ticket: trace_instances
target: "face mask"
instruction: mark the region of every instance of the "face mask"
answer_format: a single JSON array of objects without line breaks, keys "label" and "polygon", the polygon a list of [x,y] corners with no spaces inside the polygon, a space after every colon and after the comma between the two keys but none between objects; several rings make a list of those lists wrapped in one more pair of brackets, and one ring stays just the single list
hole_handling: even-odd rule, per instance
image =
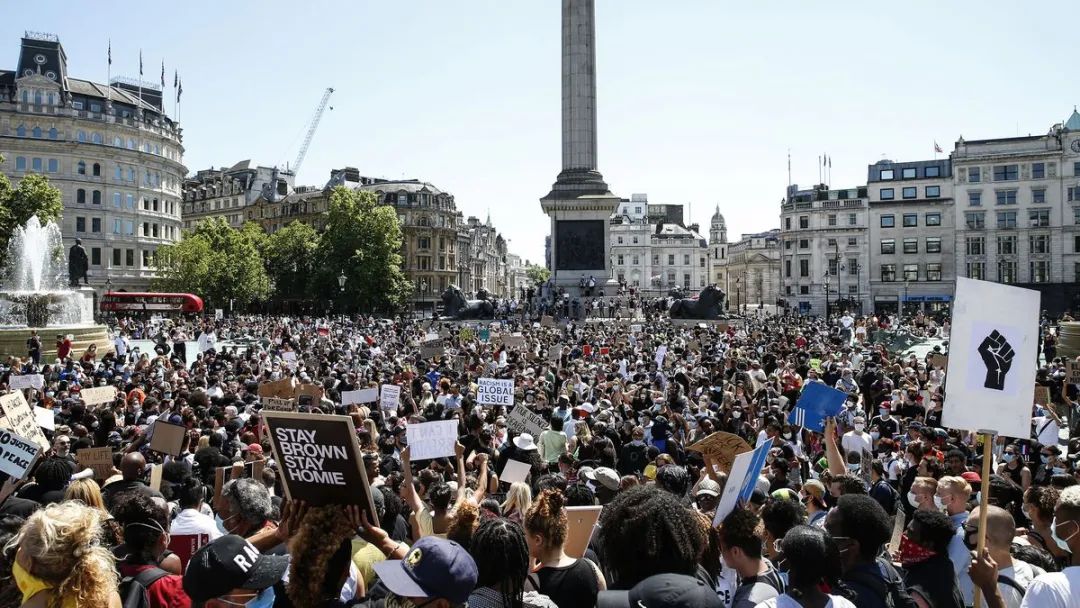
[{"label": "face mask", "polygon": [[1067,552],[1071,551],[1068,544],[1068,540],[1075,536],[1080,530],[1080,526],[1078,526],[1078,530],[1074,532],[1064,539],[1060,538],[1057,533],[1057,528],[1056,517],[1052,520],[1051,527],[1050,526],[1053,539],[1060,549]]},{"label": "face mask", "polygon": [[231,606],[235,606],[247,608],[271,608],[275,601],[276,595],[273,587],[268,587],[260,592],[259,594],[247,602],[242,604],[219,598],[218,601]]},{"label": "face mask", "polygon": [[733,419],[737,419],[741,418],[742,412],[740,411],[733,411],[732,413],[732,417]]},{"label": "face mask", "polygon": [[861,464],[859,463],[850,463],[847,465],[849,470],[855,472],[860,470],[861,468]]},{"label": "face mask", "polygon": [[215,524],[218,529],[223,535],[228,535],[232,533],[226,529],[225,525],[225,521],[234,517],[227,518],[229,519],[224,520],[217,514],[215,514]]},{"label": "face mask", "polygon": [[1066,469],[1063,467],[1053,467],[1052,470],[1053,474],[1058,475],[1062,475],[1066,473]]},{"label": "face mask", "polygon": [[1046,464],[1049,462],[1050,458],[1049,456],[1040,454],[1040,460],[1042,464]]},{"label": "face mask", "polygon": [[973,497],[974,502],[982,504],[981,503],[981,491],[978,491],[974,493],[974,499]]},{"label": "face mask", "polygon": [[856,431],[862,432],[865,428],[865,424],[863,423],[855,423],[854,427]]},{"label": "face mask", "polygon": [[883,409],[884,410],[880,410],[881,417],[884,419],[888,420],[891,416],[891,412],[892,411]]},{"label": "face mask", "polygon": [[870,435],[872,439],[872,440],[877,441],[880,437],[880,433],[878,432],[871,432]]},{"label": "face mask", "polygon": [[1013,453],[1005,453],[1002,457],[1003,462],[1007,464],[1008,463],[1010,463],[1015,460],[1015,454]]},{"label": "face mask", "polygon": [[912,565],[920,563],[932,557],[936,554],[933,550],[928,549],[910,539],[906,533],[901,536],[899,550],[901,563],[906,567]]},{"label": "face mask", "polygon": [[909,504],[916,507],[920,504],[919,503],[918,496],[913,492],[909,491],[907,494],[907,499]]},{"label": "face mask", "polygon": [[944,510],[945,506],[942,500],[939,496],[935,495],[934,496],[934,504],[936,509],[940,510]]},{"label": "face mask", "polygon": [[791,432],[787,432],[783,434],[783,435],[785,439],[790,440],[792,439],[793,435]]}]

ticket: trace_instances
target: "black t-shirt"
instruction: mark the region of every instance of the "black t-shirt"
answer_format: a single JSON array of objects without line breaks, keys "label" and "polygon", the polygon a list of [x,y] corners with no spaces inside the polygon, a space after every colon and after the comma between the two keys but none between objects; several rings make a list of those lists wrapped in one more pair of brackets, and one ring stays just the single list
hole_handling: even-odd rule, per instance
[{"label": "black t-shirt", "polygon": [[890,416],[889,420],[879,416],[875,416],[870,423],[870,427],[877,426],[880,434],[880,438],[887,438],[891,439],[899,432],[899,424],[895,417]]},{"label": "black t-shirt", "polygon": [[17,497],[33,501],[43,506],[64,501],[64,489],[47,489],[38,484],[34,483],[24,487],[17,493]]}]

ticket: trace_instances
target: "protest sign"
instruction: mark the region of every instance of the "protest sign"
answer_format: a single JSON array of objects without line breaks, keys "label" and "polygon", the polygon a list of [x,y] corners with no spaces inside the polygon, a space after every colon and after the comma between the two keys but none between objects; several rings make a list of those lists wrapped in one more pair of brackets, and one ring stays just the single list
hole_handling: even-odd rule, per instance
[{"label": "protest sign", "polygon": [[847,397],[846,393],[819,382],[809,382],[805,387],[798,399],[794,409],[788,414],[788,422],[818,433],[824,433],[824,419],[839,414]]},{"label": "protest sign", "polygon": [[4,429],[0,429],[0,470],[15,479],[22,479],[33,464],[41,449],[33,440]]},{"label": "protest sign", "polygon": [[385,410],[398,410],[401,388],[399,385],[384,384],[381,386],[380,403],[380,409]]},{"label": "protest sign", "polygon": [[270,397],[282,399],[292,399],[295,395],[295,380],[292,378],[285,378],[281,380],[260,384],[257,392],[260,397]]},{"label": "protest sign", "polygon": [[342,405],[371,403],[379,400],[379,388],[370,388],[351,391],[344,391],[341,393]]},{"label": "protest sign", "polygon": [[295,397],[299,403],[304,402],[308,402],[311,404],[316,405],[324,398],[325,392],[322,387],[312,384],[300,384],[295,390]]},{"label": "protest sign", "polygon": [[555,345],[548,349],[548,360],[552,362],[558,362],[561,357],[562,349],[562,345]]},{"label": "protest sign", "polygon": [[484,342],[488,342],[491,337],[491,330],[485,327],[479,329],[478,333],[478,337],[480,341]]},{"label": "protest sign", "polygon": [[736,456],[754,449],[746,441],[737,435],[730,433],[717,431],[687,447],[688,450],[700,452],[709,455],[720,467],[724,473],[729,473]]},{"label": "protest sign", "polygon": [[186,427],[180,425],[172,424],[160,419],[157,419],[151,429],[152,437],[151,435],[150,450],[170,455],[175,457],[180,455],[183,445],[186,433]]},{"label": "protest sign", "polygon": [[39,426],[34,412],[21,391],[14,391],[0,397],[0,406],[4,418],[0,421],[0,425],[12,431],[17,435],[31,440],[45,450],[51,449],[51,444]]},{"label": "protest sign", "polygon": [[772,442],[767,442],[750,452],[743,453],[736,456],[719,502],[713,521],[714,527],[719,527],[723,520],[736,506],[738,502],[747,500],[752,492],[762,469],[765,465],[769,450],[772,446]]},{"label": "protest sign", "polygon": [[667,345],[662,345],[657,348],[655,355],[655,361],[658,367],[662,367],[663,365],[664,359],[667,353],[668,349]]},{"label": "protest sign", "polygon": [[1034,386],[1034,403],[1041,405],[1048,405],[1050,402],[1050,389],[1046,386]]},{"label": "protest sign", "polygon": [[505,379],[487,378],[481,377],[478,382],[477,397],[477,403],[483,405],[501,405],[509,407],[513,404],[514,394],[514,381],[511,379]]},{"label": "protest sign", "polygon": [[948,360],[948,356],[943,354],[932,354],[929,361],[931,367],[943,370],[947,368]]},{"label": "protest sign", "polygon": [[159,492],[161,484],[163,471],[163,464],[151,464],[151,470],[149,487],[152,491]]},{"label": "protest sign", "polygon": [[297,367],[297,356],[295,352],[291,351],[287,351],[282,354],[282,359],[290,369],[295,370]]},{"label": "protest sign", "polygon": [[55,417],[53,412],[51,409],[35,406],[34,409],[34,413],[37,425],[42,428],[51,431],[55,430]]},{"label": "protest sign", "polygon": [[1080,384],[1080,363],[1072,359],[1068,359],[1066,362],[1066,382],[1072,384]]},{"label": "protest sign", "polygon": [[518,434],[527,433],[536,438],[549,426],[549,421],[528,409],[525,405],[521,404],[513,407],[513,408],[506,417],[507,428]]},{"label": "protest sign", "polygon": [[98,447],[96,448],[84,448],[77,451],[75,455],[78,463],[84,467],[89,468],[93,470],[95,479],[103,480],[109,478],[113,473],[113,454],[111,448],[107,447]]},{"label": "protest sign", "polygon": [[553,327],[555,324],[554,317],[547,315],[543,315],[541,319],[540,323],[542,327]]},{"label": "protest sign", "polygon": [[440,340],[440,336],[438,332],[427,332],[423,338],[423,342],[426,343],[438,341]]},{"label": "protest sign", "polygon": [[592,345],[590,344],[584,344],[582,347],[582,354],[587,357],[592,355]]},{"label": "protest sign", "polygon": [[435,344],[431,345],[422,345],[419,349],[420,359],[427,360],[442,356],[444,353],[444,347],[440,344]]},{"label": "protest sign", "polygon": [[642,326],[639,324],[632,324],[631,323],[630,328],[631,333],[640,333],[642,330]]},{"label": "protest sign", "polygon": [[297,411],[297,401],[293,399],[286,399],[274,397],[260,397],[260,403],[264,411]]},{"label": "protest sign", "polygon": [[281,477],[287,497],[291,500],[304,500],[309,506],[322,506],[330,504],[356,504],[367,510],[369,518],[376,515],[351,416],[270,412],[265,415],[274,456],[282,471]]},{"label": "protest sign", "polygon": [[526,482],[531,470],[530,464],[511,459],[506,462],[501,475],[500,480],[509,484],[517,482]]},{"label": "protest sign", "polygon": [[718,323],[716,324],[715,325],[715,329],[719,332],[723,333],[727,333],[729,328],[729,324],[727,323]]},{"label": "protest sign", "polygon": [[219,308],[214,310],[215,321],[216,320],[222,320],[224,317],[224,310]]},{"label": "protest sign", "polygon": [[410,424],[406,426],[406,433],[411,459],[416,461],[451,456],[455,456],[455,445],[457,441],[457,420],[443,420],[431,422]]},{"label": "protest sign", "polygon": [[948,388],[942,413],[942,426],[965,430],[994,432],[1006,436],[1027,439],[1031,433],[1031,396],[1034,390],[1036,366],[1024,363],[1038,360],[1040,292],[1001,284],[962,278],[957,278],[947,371]]},{"label": "protest sign", "polygon": [[573,506],[565,508],[567,519],[567,534],[564,549],[567,556],[579,559],[583,557],[595,530],[603,506]]},{"label": "protest sign", "polygon": [[102,386],[103,387],[85,388],[81,389],[79,396],[85,405],[92,405],[109,402],[115,399],[117,391],[116,387],[112,385]]},{"label": "protest sign", "polygon": [[502,343],[508,348],[523,348],[525,345],[525,340],[523,336],[519,335],[507,335],[502,337]]},{"label": "protest sign", "polygon": [[19,390],[31,388],[40,389],[44,386],[44,378],[42,374],[24,374],[22,375],[11,375],[9,381],[9,388],[13,390]]},{"label": "protest sign", "polygon": [[462,327],[459,331],[459,340],[464,342],[467,341],[472,341],[475,337],[475,333],[472,328],[466,327]]}]

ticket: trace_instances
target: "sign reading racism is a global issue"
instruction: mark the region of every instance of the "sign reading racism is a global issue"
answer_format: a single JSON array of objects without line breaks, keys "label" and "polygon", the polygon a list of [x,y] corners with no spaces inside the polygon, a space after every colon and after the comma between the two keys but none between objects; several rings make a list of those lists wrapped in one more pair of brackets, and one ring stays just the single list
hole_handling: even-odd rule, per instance
[{"label": "sign reading racism is a global issue", "polygon": [[374,517],[375,511],[352,420],[347,416],[277,412],[264,412],[274,454],[282,469],[286,494],[289,499],[303,500],[313,507],[334,504],[358,505],[367,510],[370,517]]},{"label": "sign reading racism is a global issue", "polygon": [[493,405],[512,406],[514,401],[514,381],[510,379],[482,378],[479,379],[477,393],[477,403],[484,405]]}]

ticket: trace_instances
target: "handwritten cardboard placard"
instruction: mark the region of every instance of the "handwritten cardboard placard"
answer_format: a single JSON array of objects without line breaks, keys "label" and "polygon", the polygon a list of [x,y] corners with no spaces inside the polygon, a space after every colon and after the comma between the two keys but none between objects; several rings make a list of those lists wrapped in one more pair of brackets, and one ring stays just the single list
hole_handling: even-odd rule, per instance
[{"label": "handwritten cardboard placard", "polygon": [[31,439],[24,437],[5,429],[0,429],[0,470],[15,479],[22,479],[33,464],[35,460],[41,452],[41,448]]},{"label": "handwritten cardboard placard", "polygon": [[282,399],[292,399],[295,395],[295,380],[292,378],[285,378],[281,380],[260,384],[258,388],[258,397],[270,397]]},{"label": "handwritten cardboard placard", "polygon": [[523,404],[519,404],[514,407],[506,417],[507,428],[516,433],[528,433],[536,438],[551,424],[542,416],[531,411]]},{"label": "handwritten cardboard placard", "polygon": [[13,390],[19,390],[31,388],[36,389],[41,389],[44,385],[44,376],[41,374],[26,374],[22,375],[11,375],[9,381],[9,387]]},{"label": "handwritten cardboard placard", "polygon": [[84,448],[77,451],[75,455],[79,464],[94,471],[94,478],[102,480],[106,479],[113,474],[113,454],[111,448],[107,447],[98,447],[96,448]]},{"label": "handwritten cardboard placard", "polygon": [[395,410],[399,407],[400,399],[401,387],[397,385],[381,384],[380,401],[380,409],[385,410]]},{"label": "handwritten cardboard placard", "polygon": [[111,385],[107,385],[102,387],[85,388],[81,389],[79,395],[85,405],[92,405],[110,402],[115,399],[117,392],[116,386]]},{"label": "handwritten cardboard placard", "polygon": [[451,456],[455,456],[455,445],[457,441],[457,420],[444,420],[431,422],[406,425],[406,432],[411,458],[415,460],[424,460]]},{"label": "handwritten cardboard placard", "polygon": [[273,397],[260,397],[260,403],[263,410],[272,411],[296,411],[298,406],[297,400],[292,399],[288,399]]},{"label": "handwritten cardboard placard", "polygon": [[151,450],[170,455],[175,457],[180,455],[186,433],[186,427],[180,425],[172,424],[158,418],[154,423],[151,430],[152,434],[150,446]]},{"label": "handwritten cardboard placard", "polygon": [[483,405],[501,405],[509,407],[513,404],[514,381],[511,379],[505,379],[487,378],[483,377],[478,380],[477,399],[477,403]]},{"label": "handwritten cardboard placard", "polygon": [[729,472],[736,456],[754,449],[746,441],[737,435],[730,433],[717,431],[687,447],[688,450],[700,452],[709,455],[718,465],[725,474]]},{"label": "handwritten cardboard placard", "polygon": [[341,393],[342,405],[370,403],[379,400],[379,388],[368,388],[351,391],[344,391]]},{"label": "handwritten cardboard placard", "polygon": [[39,426],[34,412],[21,391],[16,390],[0,397],[0,407],[3,411],[3,417],[0,421],[0,425],[12,431],[18,436],[28,438],[44,450],[48,450],[52,446]]},{"label": "handwritten cardboard placard", "polygon": [[1034,386],[1034,403],[1041,405],[1048,405],[1050,402],[1050,391],[1048,386]]},{"label": "handwritten cardboard placard", "polygon": [[300,384],[296,390],[295,397],[298,401],[306,397],[310,397],[310,401],[314,404],[319,403],[324,398],[325,392],[323,387],[312,384]]},{"label": "handwritten cardboard placard", "polygon": [[946,369],[948,364],[948,356],[941,354],[935,354],[930,357],[929,364],[930,362],[931,367],[939,369]]},{"label": "handwritten cardboard placard", "polygon": [[525,345],[525,340],[523,336],[519,335],[506,335],[501,338],[503,345],[509,348],[523,348]]}]

